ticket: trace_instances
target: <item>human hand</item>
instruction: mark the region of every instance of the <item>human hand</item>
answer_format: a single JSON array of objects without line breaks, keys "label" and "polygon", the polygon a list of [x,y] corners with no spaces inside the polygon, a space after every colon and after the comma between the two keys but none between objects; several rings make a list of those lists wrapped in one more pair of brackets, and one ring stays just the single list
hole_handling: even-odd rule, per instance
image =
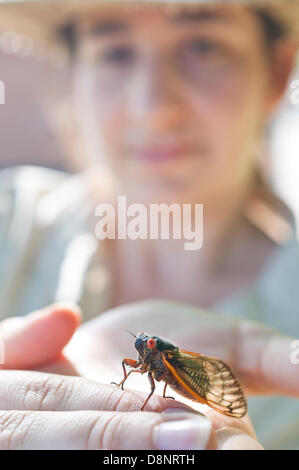
[{"label": "human hand", "polygon": [[[176,403],[168,403],[161,397],[155,396],[148,408],[148,412],[137,412],[145,396],[137,392],[123,392],[115,386],[101,384],[82,378],[37,372],[14,370],[8,369],[36,368],[43,363],[59,364],[60,370],[65,367],[70,374],[73,367],[61,353],[62,349],[74,332],[80,321],[80,313],[75,306],[65,306],[56,304],[47,308],[24,317],[8,319],[0,323],[0,339],[5,342],[5,362],[0,373],[0,449],[139,449],[163,449],[172,445],[199,448],[213,447],[215,440],[210,421],[203,416],[188,412],[188,408]],[[166,409],[178,410],[178,413],[161,413]],[[173,424],[171,434],[167,427],[170,420]]]},{"label": "human hand", "polygon": [[[204,419],[201,415],[195,415],[198,419],[201,416],[201,420],[197,419],[193,422],[187,419],[182,420],[183,414],[185,418],[185,413],[180,414],[178,424],[166,424],[166,428],[170,426],[168,430],[168,440],[170,435],[170,441],[163,438],[158,445],[162,448],[175,448],[175,446],[181,449],[184,447],[194,449],[198,447],[201,448],[260,448],[248,419],[248,417],[243,420],[238,420],[230,419],[217,413],[212,410],[208,410],[206,414],[210,415],[210,420]],[[34,441],[30,444],[31,440],[23,442],[24,448],[29,448],[28,444],[33,446],[33,448],[40,448],[39,445],[43,448],[50,448],[73,448],[68,446],[75,444],[75,448],[81,448],[76,439],[71,438],[69,442],[57,440],[57,434],[53,437],[52,433],[55,426],[56,415],[53,413],[40,415],[40,410],[36,413],[31,413],[32,409],[36,411],[41,409],[45,411],[55,411],[58,405],[58,409],[68,410],[69,404],[64,402],[56,393],[57,402],[53,404],[53,400],[48,398],[51,393],[55,392],[56,387],[48,385],[57,379],[53,375],[44,377],[44,374],[38,375],[34,381],[29,376],[29,386],[25,386],[27,378],[21,375],[23,373],[12,371],[9,377],[5,376],[2,371],[1,379],[9,386],[9,390],[13,391],[16,387],[18,395],[22,394],[19,403],[16,398],[13,404],[18,403],[14,408],[23,410],[24,402],[23,391],[27,389],[27,395],[29,394],[33,396],[37,395],[38,401],[29,404],[30,414],[34,419],[34,415],[38,421],[49,430],[49,433],[42,433],[46,440]],[[52,322],[52,328],[59,326],[57,320],[60,315],[62,320],[69,325],[69,332],[73,329],[76,322],[72,321],[65,322],[65,317],[72,317],[72,313],[63,311],[57,312],[50,314],[49,309],[43,317],[43,313],[28,316],[27,321],[27,326],[23,326],[23,332],[27,338],[31,331],[37,331],[38,326],[40,331],[43,331],[42,324],[44,318],[45,324],[48,324],[48,329],[47,336],[49,337],[49,330],[50,322]],[[145,394],[141,395],[136,392],[123,392],[113,386],[113,393],[120,393],[122,398],[118,397],[117,402],[125,403],[124,411],[138,410],[145,398]],[[103,409],[107,412],[107,405],[109,410],[113,409],[113,401],[107,399],[107,395],[111,394],[111,386],[107,386],[106,390],[98,389],[97,405],[96,409]],[[166,408],[172,408],[178,405],[183,407],[176,402],[170,402],[157,396],[154,396],[148,406],[148,409],[160,412]],[[92,369],[92,363],[97,366],[100,364],[95,364],[96,359],[90,351],[85,350],[84,345],[79,341],[80,346],[84,352],[81,357],[81,361],[75,362],[79,369],[85,368],[88,376],[88,362]],[[64,367],[70,368],[71,364],[67,359],[61,355],[55,360],[55,353],[54,360],[47,368],[56,368],[61,372]],[[7,421],[13,420],[17,425],[18,421],[24,422],[23,428],[26,430],[26,424],[30,424],[30,419],[28,419],[27,414],[21,413],[14,411],[15,416]],[[141,414],[140,424],[146,423],[147,428],[149,425],[148,431],[151,435],[153,428],[158,429],[155,424],[151,429],[150,422],[149,413],[145,412],[145,414]],[[114,441],[111,448],[132,448],[128,435],[125,440],[120,442]],[[68,381],[75,380],[72,378],[65,377],[59,381],[59,388],[65,393]],[[20,344],[20,341],[25,341],[21,337],[20,321],[17,330],[18,342],[15,341],[11,332],[10,339],[10,344]],[[81,392],[74,389],[73,401],[75,408],[78,404],[80,411],[83,403],[78,403],[77,394]],[[61,345],[61,338],[57,337],[53,330],[53,340],[50,350],[57,352],[59,348],[53,346],[55,339],[59,339]],[[175,431],[179,432],[180,428],[186,439],[185,444],[182,438],[175,437]],[[36,348],[36,352],[42,352],[43,360],[47,357],[45,353],[46,348]],[[87,409],[92,406],[92,401],[87,393]],[[35,356],[31,358],[35,364],[43,362]],[[84,436],[85,429],[88,424],[83,420],[82,436]],[[75,416],[71,418],[69,414],[65,417],[72,422],[76,422]],[[9,409],[12,406],[10,402],[6,402],[5,409]],[[140,413],[135,412],[132,416],[133,423],[135,419]],[[98,419],[103,423],[106,412]],[[116,418],[111,417],[111,422],[117,421],[117,416],[118,412],[116,412]],[[134,439],[134,448],[140,444]],[[29,360],[22,362],[30,367]],[[172,419],[176,418],[177,413],[172,413]],[[79,316],[75,309],[73,313],[75,317]],[[42,335],[38,335],[35,340],[42,339]],[[162,416],[165,422],[165,415],[159,413],[158,416]],[[6,320],[6,332],[9,321],[10,320]],[[140,441],[147,446],[149,441],[145,444],[145,440]],[[6,368],[10,367],[10,363],[6,363]],[[157,404],[157,398],[163,402]],[[46,384],[46,390],[43,386],[44,380]],[[60,413],[59,418],[66,415]],[[22,436],[22,432],[14,434]],[[17,357],[12,353],[10,357]],[[0,385],[0,398],[1,396],[1,383]],[[60,383],[63,379],[64,386]],[[40,405],[40,401],[43,405],[42,409]],[[76,430],[81,429],[77,425]],[[134,426],[130,427],[133,432]],[[69,384],[70,389],[74,387]],[[99,372],[98,378],[102,375]],[[3,407],[0,400],[0,407]],[[68,420],[63,424],[67,425]],[[6,420],[7,413],[4,414]],[[49,359],[51,355],[47,354]],[[155,419],[157,418],[157,414],[155,414]],[[143,447],[147,449],[152,447]],[[51,314],[53,315],[50,321]],[[16,395],[13,392],[12,396]],[[124,445],[129,447],[122,447]]]},{"label": "human hand", "polygon": [[[134,347],[134,341],[125,329],[129,329],[135,333],[141,331],[168,339],[180,348],[221,358],[235,370],[247,394],[278,394],[299,397],[299,375],[295,373],[295,366],[291,361],[291,344],[293,339],[266,325],[247,320],[230,317],[203,310],[187,304],[165,300],[148,300],[124,305],[108,311],[83,325],[79,328],[65,349],[65,355],[76,367],[80,374],[95,379],[100,375],[109,378],[121,375],[121,360],[125,357],[136,358],[137,352]],[[131,380],[139,380],[138,376]]]}]

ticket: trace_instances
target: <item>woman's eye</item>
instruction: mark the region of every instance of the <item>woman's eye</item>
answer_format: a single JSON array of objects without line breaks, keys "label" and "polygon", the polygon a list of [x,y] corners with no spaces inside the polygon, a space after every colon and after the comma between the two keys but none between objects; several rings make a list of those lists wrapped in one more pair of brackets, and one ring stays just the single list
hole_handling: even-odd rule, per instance
[{"label": "woman's eye", "polygon": [[104,52],[100,55],[99,61],[103,63],[120,65],[124,64],[125,65],[132,62],[134,57],[134,53],[132,49],[128,47],[116,47]]},{"label": "woman's eye", "polygon": [[200,57],[206,57],[219,55],[224,52],[224,47],[219,43],[215,41],[203,39],[200,39],[196,40],[192,40],[192,41],[188,43],[187,48],[191,53]]}]

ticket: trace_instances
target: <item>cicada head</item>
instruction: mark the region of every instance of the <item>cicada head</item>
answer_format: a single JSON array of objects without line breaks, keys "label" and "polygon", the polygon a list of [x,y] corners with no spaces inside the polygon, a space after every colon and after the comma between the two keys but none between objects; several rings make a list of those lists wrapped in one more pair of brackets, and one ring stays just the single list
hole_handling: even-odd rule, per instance
[{"label": "cicada head", "polygon": [[142,332],[143,333],[138,333],[137,338],[135,342],[135,347],[137,350],[141,359],[142,358],[148,353],[147,341],[150,337]]},{"label": "cicada head", "polygon": [[141,358],[145,357],[149,352],[159,351],[160,352],[168,350],[173,350],[178,348],[167,340],[164,339],[157,336],[151,336],[146,334],[142,332],[138,334],[135,343],[135,347],[139,353]]}]

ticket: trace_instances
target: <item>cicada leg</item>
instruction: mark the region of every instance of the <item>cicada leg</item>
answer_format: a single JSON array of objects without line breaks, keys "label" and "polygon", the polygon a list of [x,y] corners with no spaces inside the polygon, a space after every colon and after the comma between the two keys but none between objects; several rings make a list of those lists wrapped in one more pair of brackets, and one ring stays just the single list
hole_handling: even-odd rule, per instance
[{"label": "cicada leg", "polygon": [[165,393],[166,395],[166,390],[168,383],[166,382],[164,387],[163,394],[163,398],[170,399],[176,400],[175,399],[175,398],[171,396],[166,396]]},{"label": "cicada leg", "polygon": [[145,410],[144,409],[144,408],[152,395],[153,395],[155,388],[155,383],[153,378],[150,372],[148,374],[148,379],[150,383],[151,387],[151,391],[147,398],[143,404],[140,410],[141,411]]},{"label": "cicada leg", "polygon": [[[111,382],[111,384],[114,384],[118,386],[121,386],[121,389],[124,390],[124,388],[123,387],[125,382],[131,373],[134,372],[141,373],[141,371],[137,369],[136,368],[140,366],[140,363],[137,361],[132,359],[126,358],[122,360],[122,365],[124,373],[124,377],[120,383],[118,384],[115,382]],[[134,368],[127,373],[125,365],[128,365]]]}]

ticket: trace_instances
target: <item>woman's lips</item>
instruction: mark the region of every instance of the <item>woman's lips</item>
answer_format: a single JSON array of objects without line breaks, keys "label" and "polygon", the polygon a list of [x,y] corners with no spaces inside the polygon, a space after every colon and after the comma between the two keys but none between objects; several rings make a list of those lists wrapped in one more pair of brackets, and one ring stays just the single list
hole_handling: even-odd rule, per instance
[{"label": "woman's lips", "polygon": [[138,159],[154,163],[165,162],[178,159],[190,155],[191,146],[185,143],[176,143],[172,144],[154,145],[149,145],[141,147],[142,148],[135,149],[134,153]]}]

